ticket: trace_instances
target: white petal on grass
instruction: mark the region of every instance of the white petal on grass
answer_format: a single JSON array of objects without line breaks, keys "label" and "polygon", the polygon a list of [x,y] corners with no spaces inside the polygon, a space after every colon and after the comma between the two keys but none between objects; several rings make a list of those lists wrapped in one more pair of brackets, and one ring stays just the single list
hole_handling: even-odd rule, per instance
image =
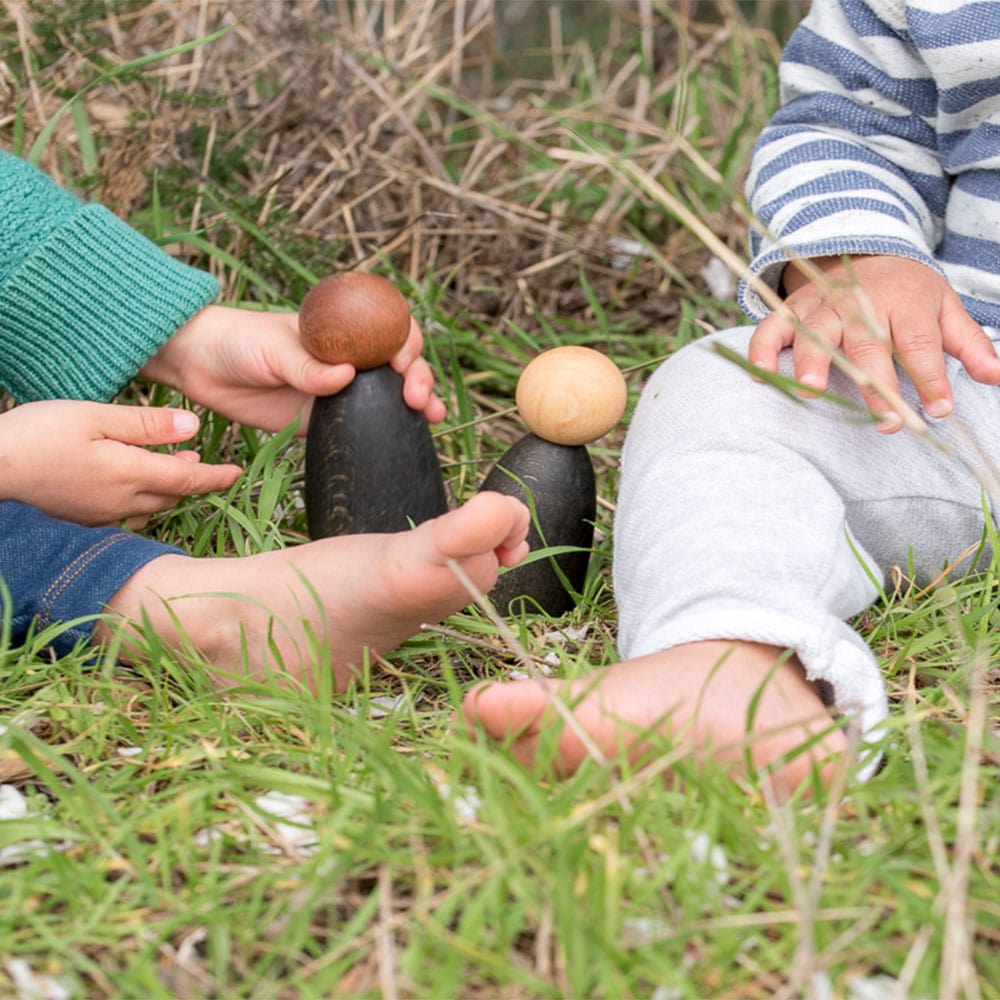
[{"label": "white petal on grass", "polygon": [[[69,842],[54,844],[36,838],[32,838],[20,842],[9,844],[0,849],[0,868],[19,864],[33,857],[43,856],[54,850],[64,851],[68,848]],[[28,803],[20,791],[13,785],[0,785],[0,820],[20,820],[28,817]]]},{"label": "white petal on grass", "polygon": [[27,815],[27,801],[18,789],[14,785],[2,784],[0,788],[0,820],[9,819],[21,819]]},{"label": "white petal on grass", "polygon": [[68,986],[51,976],[33,971],[24,959],[12,958],[6,961],[5,968],[16,989],[17,1000],[70,1000],[73,994]]},{"label": "white petal on grass", "polygon": [[387,695],[371,697],[369,701],[369,717],[374,718],[384,717],[399,711],[408,704],[408,695],[403,693],[395,696]]},{"label": "white petal on grass", "polygon": [[680,987],[668,986],[660,986],[655,989],[651,995],[650,1000],[682,1000],[684,993]]},{"label": "white petal on grass", "polygon": [[718,257],[712,257],[709,261],[699,272],[706,284],[713,298],[724,300],[732,300],[736,293],[736,279],[729,267]]},{"label": "white petal on grass", "polygon": [[[290,848],[301,855],[311,855],[319,849],[319,841],[314,830],[311,812],[312,803],[303,797],[271,790],[254,800],[257,809],[272,821],[272,825],[279,842],[260,845],[270,854],[279,854]],[[196,847],[205,851],[215,842],[226,839],[239,844],[250,844],[256,839],[247,835],[245,829],[236,821],[228,820],[221,823],[198,829],[193,836],[192,843]]]},{"label": "white petal on grass", "polygon": [[[17,843],[10,844],[0,849],[0,867],[9,867],[20,863],[34,856],[47,853],[48,847],[45,842],[37,839],[30,839]],[[14,785],[0,785],[0,820],[17,820],[28,816],[27,800]]]},{"label": "white petal on grass", "polygon": [[[382,695],[369,698],[367,704],[368,708],[367,713],[368,717],[372,719],[382,718],[395,713],[406,707],[409,701],[409,696],[405,692],[398,695]],[[353,706],[346,710],[353,715],[357,715],[358,711]]]},{"label": "white petal on grass", "polygon": [[531,674],[525,671],[515,668],[510,669],[507,674],[508,679],[513,680],[525,680],[540,674],[547,677],[552,675],[554,667],[558,667],[560,663],[558,655],[552,652],[542,661],[535,664],[536,674]]},{"label": "white petal on grass", "polygon": [[9,730],[12,725],[32,733],[38,726],[42,718],[34,708],[26,708],[11,717],[4,723],[0,723],[0,736],[5,735]]},{"label": "white petal on grass", "polygon": [[831,980],[827,972],[820,970],[813,973],[809,979],[810,987],[810,995],[813,1000],[833,1000],[834,994]]},{"label": "white petal on grass", "polygon": [[482,799],[475,787],[467,786],[454,792],[449,784],[440,780],[436,785],[439,794],[443,800],[452,802],[458,825],[468,825],[478,821],[478,814],[482,804]]},{"label": "white petal on grass", "polygon": [[[311,803],[302,796],[287,794],[272,790],[255,799],[255,804],[259,810],[275,820],[274,826],[284,845],[291,847],[301,854],[313,854],[319,849],[319,842],[312,824]],[[279,848],[272,848],[276,853]]]},{"label": "white petal on grass", "polygon": [[[8,845],[0,849],[0,868],[11,867],[22,863],[33,857],[42,857],[49,854],[53,850],[53,846],[39,839],[31,839]],[[58,845],[58,850],[65,850],[69,844]]]},{"label": "white petal on grass", "polygon": [[176,963],[182,967],[198,966],[200,962],[200,957],[196,948],[207,939],[207,930],[203,927],[198,927],[184,937],[176,951],[175,958]]},{"label": "white petal on grass", "polygon": [[[590,626],[586,623],[577,627],[568,627],[543,633],[541,640],[543,644],[563,648],[582,642],[588,634]],[[537,665],[539,671],[546,676],[551,676],[553,670],[561,666],[561,658],[558,652],[550,650]],[[515,679],[521,679],[524,675],[518,672],[519,676],[515,678],[512,671],[511,676]]]},{"label": "white petal on grass", "polygon": [[699,865],[707,865],[711,870],[716,882],[720,885],[725,885],[729,878],[728,860],[722,847],[714,843],[704,831],[696,831],[686,830],[685,835],[688,842],[692,859]]},{"label": "white petal on grass", "polygon": [[613,236],[608,239],[608,245],[612,252],[611,261],[612,268],[623,269],[630,267],[638,258],[649,256],[649,252],[643,243],[632,239],[617,236]]},{"label": "white petal on grass", "polygon": [[585,623],[580,626],[569,626],[563,629],[554,630],[546,633],[542,636],[542,642],[549,644],[558,644],[564,646],[570,643],[578,643],[583,641],[588,636],[590,625]]},{"label": "white petal on grass", "polygon": [[673,937],[676,933],[676,928],[665,918],[657,916],[642,916],[640,917],[627,917],[622,920],[622,938],[625,945],[630,948],[635,948],[649,945]]},{"label": "white petal on grass", "polygon": [[897,980],[890,976],[882,974],[870,977],[854,976],[847,980],[846,1000],[892,1000],[899,996],[899,984]]},{"label": "white petal on grass", "polygon": [[200,849],[207,849],[214,842],[221,839],[226,835],[217,827],[206,827],[198,830],[194,835],[193,840],[194,846]]}]

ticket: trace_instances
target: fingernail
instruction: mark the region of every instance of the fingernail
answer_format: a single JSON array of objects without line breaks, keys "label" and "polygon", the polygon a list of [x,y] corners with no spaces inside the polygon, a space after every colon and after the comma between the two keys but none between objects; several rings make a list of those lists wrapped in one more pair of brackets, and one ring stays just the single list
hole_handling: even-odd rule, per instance
[{"label": "fingernail", "polygon": [[891,413],[876,413],[874,416],[878,429],[883,432],[889,432],[897,429],[902,426],[902,420],[898,414],[890,412]]},{"label": "fingernail", "polygon": [[942,418],[948,415],[951,411],[952,407],[949,401],[945,399],[937,399],[929,402],[925,405],[925,410],[928,415],[935,418]]},{"label": "fingernail", "polygon": [[193,435],[198,430],[199,424],[199,419],[193,412],[186,410],[175,410],[173,417],[173,424],[177,434]]},{"label": "fingernail", "polygon": [[811,397],[821,392],[819,375],[808,373],[802,376],[799,380],[800,385],[799,390],[800,395]]}]

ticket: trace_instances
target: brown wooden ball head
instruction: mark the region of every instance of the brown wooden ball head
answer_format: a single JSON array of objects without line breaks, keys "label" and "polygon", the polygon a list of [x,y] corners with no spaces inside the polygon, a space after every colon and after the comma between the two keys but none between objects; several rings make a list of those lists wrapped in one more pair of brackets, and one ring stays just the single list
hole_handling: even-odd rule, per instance
[{"label": "brown wooden ball head", "polygon": [[403,294],[386,278],[365,272],[346,272],[325,277],[307,293],[301,304],[299,315],[300,335],[305,346],[317,358],[330,364],[349,363],[359,370],[373,369],[387,363],[405,343],[410,329],[410,313]]},{"label": "brown wooden ball head", "polygon": [[565,346],[548,350],[534,358],[524,369],[517,384],[515,399],[522,419],[534,434],[552,443],[564,445],[581,445],[597,440],[614,427],[623,415],[627,401],[627,385],[619,367],[605,355],[594,349],[578,346]]}]

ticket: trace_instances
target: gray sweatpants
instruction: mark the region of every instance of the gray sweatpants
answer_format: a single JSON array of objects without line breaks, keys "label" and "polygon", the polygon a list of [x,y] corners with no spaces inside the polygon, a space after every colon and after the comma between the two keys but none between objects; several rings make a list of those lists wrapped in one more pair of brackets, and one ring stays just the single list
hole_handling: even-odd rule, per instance
[{"label": "gray sweatpants", "polygon": [[[884,684],[874,654],[845,621],[872,604],[889,567],[915,565],[919,577],[930,578],[982,537],[985,488],[975,472],[985,467],[967,431],[973,427],[994,468],[1000,464],[1000,388],[977,385],[957,362],[947,359],[956,403],[953,417],[933,423],[932,434],[944,452],[906,430],[884,436],[840,404],[822,400],[796,401],[770,385],[756,383],[741,367],[712,351],[718,341],[743,354],[753,328],[741,327],[709,336],[680,350],[655,372],[642,392],[625,444],[614,534],[614,583],[620,618],[620,652],[626,659],[703,639],[744,639],[793,649],[828,701],[873,737],[887,710]],[[833,372],[829,391],[860,403],[859,393],[842,374]],[[911,384],[901,376],[902,392],[910,405],[918,406]],[[791,375],[790,352],[785,351],[783,373]]]}]

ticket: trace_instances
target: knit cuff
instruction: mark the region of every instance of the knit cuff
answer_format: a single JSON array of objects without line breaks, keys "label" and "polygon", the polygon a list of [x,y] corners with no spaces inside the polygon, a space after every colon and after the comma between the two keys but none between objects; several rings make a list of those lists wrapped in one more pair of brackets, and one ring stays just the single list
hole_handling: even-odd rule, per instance
[{"label": "knit cuff", "polygon": [[[822,257],[863,255],[881,255],[896,256],[914,260],[942,273],[940,266],[928,255],[912,244],[893,238],[860,238],[845,237],[800,244],[770,245],[751,262],[749,270],[777,293],[784,269],[793,257],[806,260]],[[739,284],[737,295],[739,305],[750,319],[760,322],[772,311],[759,292],[744,278]]]},{"label": "knit cuff", "polygon": [[56,398],[104,401],[112,399],[176,330],[215,298],[220,290],[213,276],[180,263],[99,204],[86,204],[36,248],[4,285],[2,297],[6,341],[4,363],[0,374],[5,388],[20,402]]}]

